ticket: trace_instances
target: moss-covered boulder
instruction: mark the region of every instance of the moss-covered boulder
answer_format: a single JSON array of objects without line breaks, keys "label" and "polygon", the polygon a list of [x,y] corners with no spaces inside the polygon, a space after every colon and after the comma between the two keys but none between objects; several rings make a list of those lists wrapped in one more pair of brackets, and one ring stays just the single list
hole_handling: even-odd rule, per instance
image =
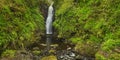
[{"label": "moss-covered boulder", "polygon": [[49,55],[51,56],[46,56],[41,59],[42,60],[57,60],[57,57],[53,55]]},{"label": "moss-covered boulder", "polygon": [[82,55],[92,57],[94,57],[95,54],[98,50],[98,44],[90,41],[86,41],[88,42],[83,42],[79,43],[75,46],[75,50]]}]

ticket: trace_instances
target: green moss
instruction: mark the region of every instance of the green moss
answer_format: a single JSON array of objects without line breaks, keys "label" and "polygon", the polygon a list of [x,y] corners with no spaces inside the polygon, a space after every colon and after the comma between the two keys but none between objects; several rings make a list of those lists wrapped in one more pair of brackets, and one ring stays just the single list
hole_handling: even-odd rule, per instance
[{"label": "green moss", "polygon": [[10,57],[11,58],[15,57],[16,50],[7,50],[3,52],[1,56],[4,57]]},{"label": "green moss", "polygon": [[[116,48],[118,48],[120,42],[118,41],[120,37],[118,36],[120,36],[119,31],[120,33],[120,29],[119,25],[120,25],[119,21],[120,11],[119,12],[120,5],[120,1],[118,0],[117,0],[113,2],[113,0],[83,0],[70,0],[68,3],[67,0],[63,0],[65,1],[57,1],[57,3],[55,7],[56,9],[56,19],[53,24],[57,31],[56,31],[58,34],[58,38],[63,38],[67,40],[71,40],[73,43],[80,42],[78,43],[80,44],[76,45],[76,49],[82,54],[88,54],[90,57],[90,55],[95,56],[96,52],[100,49],[102,49],[102,51],[111,52]],[[67,6],[64,6],[65,5]]]},{"label": "green moss", "polygon": [[95,56],[96,56],[96,60],[120,60],[120,54],[117,52],[108,53],[106,52],[101,51],[97,52]]},{"label": "green moss", "polygon": [[120,46],[120,40],[114,40],[110,39],[108,40],[102,44],[100,51],[98,51],[96,55],[96,59],[101,59],[114,60],[119,60],[120,58],[120,53],[119,55],[120,49],[119,50]]},{"label": "green moss", "polygon": [[49,49],[49,53],[53,54],[56,53],[56,50],[51,49],[50,51]]},{"label": "green moss", "polygon": [[96,55],[96,60],[108,60],[106,58],[98,53],[96,53],[95,57]]},{"label": "green moss", "polygon": [[75,49],[77,52],[83,55],[87,56],[94,57],[95,53],[98,51],[99,47],[99,45],[96,45],[98,44],[91,41],[86,41],[88,42],[78,42],[80,43],[76,44]]},{"label": "green moss", "polygon": [[47,56],[42,58],[41,60],[57,60],[57,58],[53,55],[49,56]]},{"label": "green moss", "polygon": [[70,40],[74,43],[83,42],[83,40],[82,40],[78,37],[74,37],[69,39]]},{"label": "green moss", "polygon": [[4,1],[0,2],[0,28],[1,28],[0,31],[0,47],[4,46],[3,47],[3,49],[10,48],[14,48],[18,49],[19,46],[20,48],[20,49],[25,47],[33,43],[36,39],[35,37],[36,35],[34,34],[36,30],[37,30],[41,31],[38,33],[42,34],[44,30],[44,20],[41,14],[40,15],[39,7],[39,3],[38,3],[39,1],[38,0],[34,1],[30,0],[29,1],[25,0],[8,0],[10,1],[2,0]]},{"label": "green moss", "polygon": [[[55,29],[54,31],[56,35],[58,38],[62,38],[67,40],[71,40],[72,42],[76,44],[77,42],[76,49],[81,53],[90,56],[92,55],[93,56],[96,54],[96,56],[99,59],[100,56],[100,59],[118,59],[119,55],[119,51],[120,41],[119,42],[120,36],[120,24],[119,20],[120,12],[120,0],[114,0],[116,1],[110,0],[52,0],[56,3],[54,4],[55,10],[55,20],[53,23],[53,25]],[[15,49],[19,49],[24,48],[33,43],[37,40],[41,39],[41,38],[44,34],[45,28],[44,19],[41,13],[45,13],[44,12],[44,11],[44,9],[40,9],[41,10],[43,10],[42,12],[39,11],[39,6],[40,5],[46,9],[49,4],[46,3],[48,3],[47,0],[11,0],[5,1],[7,0],[3,0],[1,1],[0,2],[0,48],[5,49],[13,48]],[[109,55],[107,58],[104,54]],[[38,37],[40,38],[36,38],[36,36]],[[97,51],[98,51],[97,55],[96,53]],[[43,5],[45,4],[46,6]]]},{"label": "green moss", "polygon": [[114,49],[119,47],[120,45],[120,40],[114,40],[110,39],[108,40],[102,44],[101,48],[103,51],[110,52]]},{"label": "green moss", "polygon": [[31,52],[33,52],[33,54],[38,55],[42,52],[40,51],[36,50]]}]

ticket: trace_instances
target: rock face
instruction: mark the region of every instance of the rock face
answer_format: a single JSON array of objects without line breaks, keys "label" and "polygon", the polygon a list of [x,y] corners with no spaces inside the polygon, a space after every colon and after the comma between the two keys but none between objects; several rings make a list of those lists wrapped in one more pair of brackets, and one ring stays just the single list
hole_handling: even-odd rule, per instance
[{"label": "rock face", "polygon": [[42,15],[44,18],[44,20],[46,20],[48,12],[48,6],[45,2],[41,1],[40,5],[38,6],[40,6],[40,10]]}]

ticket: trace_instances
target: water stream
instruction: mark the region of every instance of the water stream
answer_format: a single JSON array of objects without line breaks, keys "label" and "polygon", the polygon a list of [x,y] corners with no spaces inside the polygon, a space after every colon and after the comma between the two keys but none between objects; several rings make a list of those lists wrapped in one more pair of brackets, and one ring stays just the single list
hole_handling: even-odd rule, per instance
[{"label": "water stream", "polygon": [[52,28],[53,17],[54,13],[53,2],[52,2],[48,9],[48,15],[46,21],[46,38],[47,50],[50,50],[50,47],[52,36],[53,33]]}]

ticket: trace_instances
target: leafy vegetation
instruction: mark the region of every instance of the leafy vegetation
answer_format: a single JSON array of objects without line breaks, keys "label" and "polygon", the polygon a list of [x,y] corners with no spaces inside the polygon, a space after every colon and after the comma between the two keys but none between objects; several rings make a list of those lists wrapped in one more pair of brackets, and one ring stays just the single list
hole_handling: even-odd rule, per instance
[{"label": "leafy vegetation", "polygon": [[[84,55],[89,56],[93,56],[98,60],[119,60],[120,54],[120,24],[119,20],[120,12],[120,0],[54,0],[55,14],[55,20],[53,23],[53,25],[55,29],[55,34],[59,34],[57,36],[57,38],[62,38],[66,40],[72,41],[72,43],[76,44],[75,50],[81,54]],[[7,0],[9,1],[4,0],[0,0],[0,49],[25,49],[23,48],[33,43],[39,39],[44,35],[45,28],[43,15],[44,10],[42,11],[39,10],[39,4],[46,8],[44,5],[49,5],[47,1],[46,3],[47,0]],[[38,32],[39,30],[39,34]]]},{"label": "leafy vegetation", "polygon": [[19,49],[20,47],[20,49],[23,48],[28,45],[32,43],[36,40],[34,36],[36,36],[35,33],[36,29],[37,30],[41,31],[40,35],[44,30],[44,21],[42,16],[39,11],[39,3],[38,5],[39,0],[34,1],[32,0],[11,0],[7,1],[5,0],[1,0],[0,3],[0,49],[9,48]]},{"label": "leafy vegetation", "polygon": [[119,55],[120,51],[119,49],[120,47],[120,40],[119,39],[117,40],[108,40],[102,44],[101,49],[102,50],[99,50],[96,54],[96,59],[107,60],[119,60],[120,58],[120,53]]},{"label": "leafy vegetation", "polygon": [[2,57],[15,57],[15,55],[16,51],[14,50],[7,50],[2,53]]},{"label": "leafy vegetation", "polygon": [[[57,29],[58,33],[58,38],[65,38],[66,40],[70,40],[75,43],[75,42],[79,42],[78,43],[75,48],[80,54],[90,56],[94,56],[96,54],[96,56],[97,59],[99,60],[101,55],[102,56],[104,57],[106,56],[98,53],[97,54],[95,53],[100,50],[101,51],[105,51],[104,53],[108,51],[111,51],[116,48],[118,50],[116,51],[120,51],[120,44],[119,40],[120,36],[120,28],[119,17],[117,16],[120,16],[120,1],[118,0],[112,1],[114,0],[63,0],[61,1],[56,3],[56,19],[54,23],[54,27]],[[116,52],[112,52],[110,56],[107,58],[104,59],[112,59],[114,60],[119,59],[120,52]],[[107,53],[108,55],[110,54],[108,53]],[[103,58],[102,60],[104,60]]]}]

